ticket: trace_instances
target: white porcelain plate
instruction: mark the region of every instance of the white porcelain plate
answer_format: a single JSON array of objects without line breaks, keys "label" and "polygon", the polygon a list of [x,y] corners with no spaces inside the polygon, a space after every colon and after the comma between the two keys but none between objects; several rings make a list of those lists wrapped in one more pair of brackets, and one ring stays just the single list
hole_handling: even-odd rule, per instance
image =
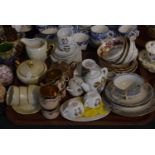
[{"label": "white porcelain plate", "polygon": [[105,109],[106,107],[106,111],[105,114],[93,116],[94,117],[84,117],[72,118],[67,115],[64,114],[64,110],[66,106],[68,103],[68,101],[67,101],[63,103],[60,108],[60,112],[62,116],[63,117],[68,120],[76,122],[86,122],[95,121],[101,119],[105,117],[110,113],[110,109],[108,105],[106,105]]}]

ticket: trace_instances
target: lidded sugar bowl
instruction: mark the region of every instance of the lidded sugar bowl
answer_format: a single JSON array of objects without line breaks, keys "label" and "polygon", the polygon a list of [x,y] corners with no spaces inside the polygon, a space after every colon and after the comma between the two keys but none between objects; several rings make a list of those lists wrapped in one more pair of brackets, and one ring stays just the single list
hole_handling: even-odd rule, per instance
[{"label": "lidded sugar bowl", "polygon": [[19,80],[26,84],[37,84],[39,80],[39,78],[45,74],[47,70],[47,67],[45,63],[41,61],[37,60],[27,60],[23,62],[18,66],[16,73],[17,73],[17,78],[18,76]]}]

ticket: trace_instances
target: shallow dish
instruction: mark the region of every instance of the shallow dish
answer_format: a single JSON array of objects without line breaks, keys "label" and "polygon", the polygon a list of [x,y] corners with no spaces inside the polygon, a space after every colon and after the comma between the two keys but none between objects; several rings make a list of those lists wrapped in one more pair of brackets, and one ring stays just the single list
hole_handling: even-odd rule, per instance
[{"label": "shallow dish", "polygon": [[102,114],[95,115],[90,117],[82,117],[82,116],[77,118],[69,117],[69,116],[64,114],[64,110],[68,103],[68,101],[67,101],[63,103],[60,108],[60,112],[63,117],[68,120],[78,122],[88,122],[98,120],[105,117],[110,113],[110,109],[108,105],[103,103],[103,101],[101,105],[102,107],[103,105],[104,110]]}]

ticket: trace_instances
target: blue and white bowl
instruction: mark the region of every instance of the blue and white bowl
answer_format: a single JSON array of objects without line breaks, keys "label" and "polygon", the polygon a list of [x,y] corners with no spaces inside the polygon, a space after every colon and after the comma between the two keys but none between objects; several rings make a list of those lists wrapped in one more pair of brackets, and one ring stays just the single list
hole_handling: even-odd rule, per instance
[{"label": "blue and white bowl", "polygon": [[82,50],[86,50],[89,40],[89,36],[83,33],[75,33],[72,37],[73,40],[76,44],[77,42],[77,44],[80,48]]},{"label": "blue and white bowl", "polygon": [[102,42],[103,40],[110,37],[114,37],[115,35],[115,33],[113,31],[109,30],[110,29],[106,26],[102,25],[94,25],[96,26],[92,26],[91,29],[90,35],[91,39],[91,42],[95,45],[99,46]]}]

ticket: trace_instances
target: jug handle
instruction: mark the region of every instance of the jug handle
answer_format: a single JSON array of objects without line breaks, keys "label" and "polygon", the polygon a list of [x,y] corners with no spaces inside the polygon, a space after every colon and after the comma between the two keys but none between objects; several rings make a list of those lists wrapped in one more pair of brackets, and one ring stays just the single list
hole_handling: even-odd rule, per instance
[{"label": "jug handle", "polygon": [[47,52],[47,57],[49,57],[53,50],[55,46],[56,45],[52,44],[48,47]]}]

